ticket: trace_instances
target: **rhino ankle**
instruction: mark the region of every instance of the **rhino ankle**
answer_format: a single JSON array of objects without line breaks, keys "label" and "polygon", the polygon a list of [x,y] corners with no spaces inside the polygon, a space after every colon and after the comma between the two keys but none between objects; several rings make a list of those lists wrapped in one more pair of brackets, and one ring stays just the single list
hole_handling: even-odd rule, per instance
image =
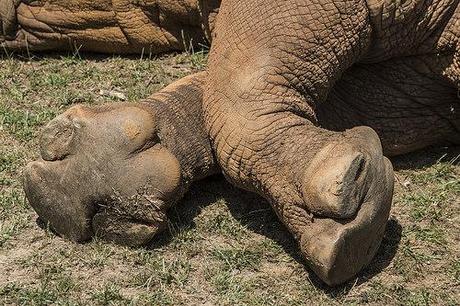
[{"label": "rhino ankle", "polygon": [[186,77],[179,81],[172,84],[143,102],[145,106],[153,110],[158,119],[159,129],[159,136],[163,145],[171,151],[179,161],[182,169],[182,175],[186,185],[192,182],[203,178],[218,172],[218,166],[212,151],[210,142],[205,131],[204,123],[202,117],[202,87],[207,73],[202,72]]}]

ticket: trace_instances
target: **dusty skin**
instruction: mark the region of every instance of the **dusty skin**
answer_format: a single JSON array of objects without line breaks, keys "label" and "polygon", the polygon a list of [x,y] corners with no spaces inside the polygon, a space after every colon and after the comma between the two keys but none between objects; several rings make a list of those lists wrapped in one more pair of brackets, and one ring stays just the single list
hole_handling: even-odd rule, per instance
[{"label": "dusty skin", "polygon": [[[191,182],[213,172],[217,163],[228,180],[237,186],[258,193],[268,200],[279,217],[298,241],[304,258],[321,279],[331,285],[342,283],[352,277],[372,259],[381,240],[390,209],[393,187],[392,164],[383,156],[407,153],[430,145],[460,143],[458,38],[460,33],[458,1],[411,1],[402,3],[390,1],[288,1],[223,1],[216,19],[217,5],[190,2],[186,8],[167,2],[139,7],[122,1],[87,3],[83,1],[57,2],[36,1],[5,4],[1,11],[4,39],[3,45],[6,49],[59,50],[81,46],[81,50],[124,53],[135,52],[161,52],[180,49],[177,29],[184,29],[191,41],[213,37],[207,75],[193,76],[181,81],[180,91],[194,90],[198,94],[181,98],[162,96],[147,103],[113,109],[109,106],[98,109],[73,108],[53,121],[45,130],[42,140],[42,161],[30,164],[26,170],[25,189],[30,201],[38,213],[60,233],[77,240],[85,240],[95,233],[114,241],[132,245],[142,245],[163,228],[165,210],[178,200]],[[169,105],[170,99],[177,102],[168,125],[159,124],[165,113],[155,111],[157,105]],[[99,177],[93,181],[86,179],[88,186],[72,184],[72,178]],[[41,175],[46,171],[69,175],[47,180]],[[143,27],[163,25],[150,31],[135,23],[146,16],[157,16],[141,23]],[[178,119],[181,108],[193,121]],[[195,142],[187,139],[194,139],[207,148],[197,151]],[[184,140],[185,131],[202,131],[189,136]],[[190,104],[196,105],[195,111],[188,113]],[[171,20],[182,20],[181,25],[171,24]],[[71,215],[73,222],[61,225]],[[195,167],[200,175],[189,175]],[[179,91],[174,84],[168,92]],[[194,162],[208,160],[207,166]]]},{"label": "dusty skin", "polygon": [[199,73],[180,80],[139,104],[122,104],[93,107],[77,106],[73,107],[52,121],[44,128],[40,142],[42,159],[29,164],[25,170],[24,187],[30,202],[41,218],[47,221],[59,233],[75,241],[89,240],[94,234],[111,241],[125,245],[138,246],[146,244],[167,225],[166,210],[179,200],[192,182],[215,173],[217,169],[199,112],[202,93],[201,89],[204,73]]}]

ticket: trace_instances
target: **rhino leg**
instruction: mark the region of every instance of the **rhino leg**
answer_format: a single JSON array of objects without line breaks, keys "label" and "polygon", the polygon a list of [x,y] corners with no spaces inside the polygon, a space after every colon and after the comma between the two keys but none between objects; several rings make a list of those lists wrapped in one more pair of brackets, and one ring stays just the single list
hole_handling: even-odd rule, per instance
[{"label": "rhino leg", "polygon": [[310,266],[322,280],[331,285],[341,283],[352,277],[370,261],[380,243],[389,214],[393,190],[393,175],[391,163],[383,155],[380,141],[376,133],[369,127],[358,127],[342,132],[330,131],[319,126],[316,111],[326,100],[329,90],[345,71],[366,52],[371,43],[371,27],[366,1],[272,1],[252,0],[250,6],[240,1],[229,0],[222,2],[208,65],[209,78],[204,95],[204,117],[219,163],[229,180],[239,186],[256,192],[268,199],[279,217],[297,239],[302,253]]},{"label": "rhino leg", "polygon": [[200,118],[203,72],[182,79],[140,103],[114,104],[98,106],[74,106],[53,120],[44,128],[40,141],[41,160],[30,163],[24,171],[24,188],[29,202],[41,218],[60,234],[76,241],[88,240],[95,234],[116,243],[134,246],[145,244],[157,233],[165,228],[167,223],[166,210],[180,199],[192,181],[214,173],[216,169],[209,142],[204,133],[203,124]]},{"label": "rhino leg", "polygon": [[383,150],[386,155],[395,155],[407,153],[430,145],[443,144],[460,144],[460,108],[457,85],[448,81],[442,72],[450,61],[452,56],[426,55],[401,58],[374,64],[360,64],[349,69],[335,85],[328,98],[328,102],[320,106],[318,110],[318,120],[320,125],[325,128],[338,131],[349,129],[355,126],[366,125],[374,128],[382,141]]}]

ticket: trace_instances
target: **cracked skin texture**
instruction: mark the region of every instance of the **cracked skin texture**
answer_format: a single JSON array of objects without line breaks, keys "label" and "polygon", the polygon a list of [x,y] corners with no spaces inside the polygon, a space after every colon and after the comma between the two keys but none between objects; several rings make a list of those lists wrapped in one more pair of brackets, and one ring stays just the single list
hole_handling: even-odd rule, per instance
[{"label": "cracked skin texture", "polygon": [[460,126],[458,90],[458,75],[459,0],[431,1],[341,0],[247,1],[228,0],[221,3],[208,65],[209,77],[205,87],[203,107],[204,119],[218,162],[227,178],[235,185],[259,193],[270,202],[279,217],[298,240],[303,257],[321,279],[332,285],[343,282],[369,262],[377,249],[390,208],[393,185],[393,175],[390,163],[383,155],[382,148],[389,155],[402,154],[432,144],[443,143],[460,143]]},{"label": "cracked skin texture", "polygon": [[[198,18],[199,35],[213,38],[207,74],[191,76],[154,95],[147,107],[144,103],[131,107],[125,106],[115,111],[109,107],[75,112],[90,122],[93,113],[105,116],[108,126],[94,146],[102,148],[127,136],[135,139],[142,133],[134,127],[136,122],[156,137],[146,137],[140,149],[131,153],[132,159],[162,143],[162,153],[143,160],[124,172],[129,180],[112,180],[118,193],[96,194],[86,202],[79,198],[83,192],[43,180],[38,169],[51,172],[60,160],[48,160],[42,150],[43,161],[27,166],[25,185],[29,200],[41,217],[60,223],[59,199],[68,197],[69,217],[80,214],[78,236],[72,236],[72,227],[57,231],[76,240],[87,240],[95,231],[110,240],[131,245],[141,245],[162,229],[163,212],[179,199],[190,182],[215,172],[218,164],[229,181],[240,187],[260,194],[270,202],[278,216],[298,241],[302,254],[313,271],[329,285],[336,285],[349,279],[370,262],[380,243],[389,213],[393,189],[393,174],[391,164],[384,156],[402,154],[434,144],[460,144],[460,126],[458,88],[460,74],[458,38],[460,34],[460,12],[458,0],[421,1],[351,0],[240,1],[224,0],[216,19],[217,5],[210,5],[210,13]],[[107,52],[142,52],[147,44],[159,52],[175,49],[155,37],[157,32],[139,31],[139,22],[153,6],[122,6],[123,1],[100,2],[85,4],[107,17],[81,20],[78,14],[62,15],[60,22],[73,31],[102,22],[89,31],[90,35],[72,39],[81,43],[84,50]],[[73,139],[64,127],[45,129],[43,144],[54,144],[64,152],[70,148],[66,141],[46,141],[58,135]],[[99,161],[84,159],[88,172],[95,168],[108,178],[121,165]],[[205,7],[206,1],[186,6],[177,1],[185,16],[180,22],[183,26],[196,17],[194,7]],[[40,51],[40,44],[50,49],[68,48],[69,35],[65,34],[65,45],[54,46],[57,26],[51,35],[33,46]],[[155,175],[143,170],[158,167],[158,163],[167,164],[172,173],[157,171]],[[121,131],[111,126],[129,117],[133,118],[127,129]],[[90,31],[121,31],[122,36],[97,35]],[[175,176],[157,190],[152,182]],[[168,120],[151,123],[145,113]],[[7,42],[14,49],[22,32],[20,28],[15,39]],[[112,150],[113,159],[123,156],[123,149]],[[84,1],[66,2],[66,7],[83,5]],[[169,105],[173,111],[158,111],[158,105]],[[72,168],[71,175],[81,175],[82,169]],[[83,158],[86,154],[83,148],[73,158]],[[21,4],[18,8],[18,23],[22,23]],[[120,12],[113,29],[113,12]],[[145,196],[154,202],[136,201]],[[185,134],[196,142],[184,141]],[[48,199],[42,197],[48,193],[56,195]],[[85,144],[88,140],[81,137],[77,140]],[[194,118],[199,121],[187,121],[182,118]],[[153,127],[162,127],[157,135]],[[192,147],[205,148],[195,152]],[[160,6],[162,13],[170,11]]]},{"label": "cracked skin texture", "polygon": [[80,0],[3,0],[0,4],[0,20],[3,24],[2,29],[4,41],[2,46],[7,49],[34,50],[38,51],[51,50],[73,50],[112,53],[150,53],[155,54],[169,51],[182,50],[201,44],[205,44],[214,18],[220,1],[214,1],[182,0],[178,1],[166,0],[144,0],[140,1],[124,0],[102,0],[98,1]]}]

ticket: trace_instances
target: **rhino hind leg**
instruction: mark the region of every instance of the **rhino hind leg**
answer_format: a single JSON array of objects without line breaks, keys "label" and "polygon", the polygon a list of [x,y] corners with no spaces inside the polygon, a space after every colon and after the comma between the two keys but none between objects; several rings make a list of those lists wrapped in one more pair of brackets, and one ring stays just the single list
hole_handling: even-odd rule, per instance
[{"label": "rhino hind leg", "polygon": [[[269,77],[259,77],[260,70],[244,73],[232,77],[231,81],[219,83],[221,91],[217,91],[205,101],[205,118],[220,163],[227,177],[236,185],[259,193],[269,201],[279,217],[299,242],[300,250],[312,270],[327,284],[336,285],[350,279],[369,263],[375,254],[383,236],[383,231],[388,220],[393,192],[393,172],[391,164],[383,154],[379,137],[371,128],[362,126],[342,132],[330,131],[314,124],[314,111],[307,105],[303,96],[288,86],[279,85],[283,79],[268,73]],[[213,104],[220,96],[223,91],[222,105]],[[248,81],[248,75],[255,78],[254,84]]]}]

